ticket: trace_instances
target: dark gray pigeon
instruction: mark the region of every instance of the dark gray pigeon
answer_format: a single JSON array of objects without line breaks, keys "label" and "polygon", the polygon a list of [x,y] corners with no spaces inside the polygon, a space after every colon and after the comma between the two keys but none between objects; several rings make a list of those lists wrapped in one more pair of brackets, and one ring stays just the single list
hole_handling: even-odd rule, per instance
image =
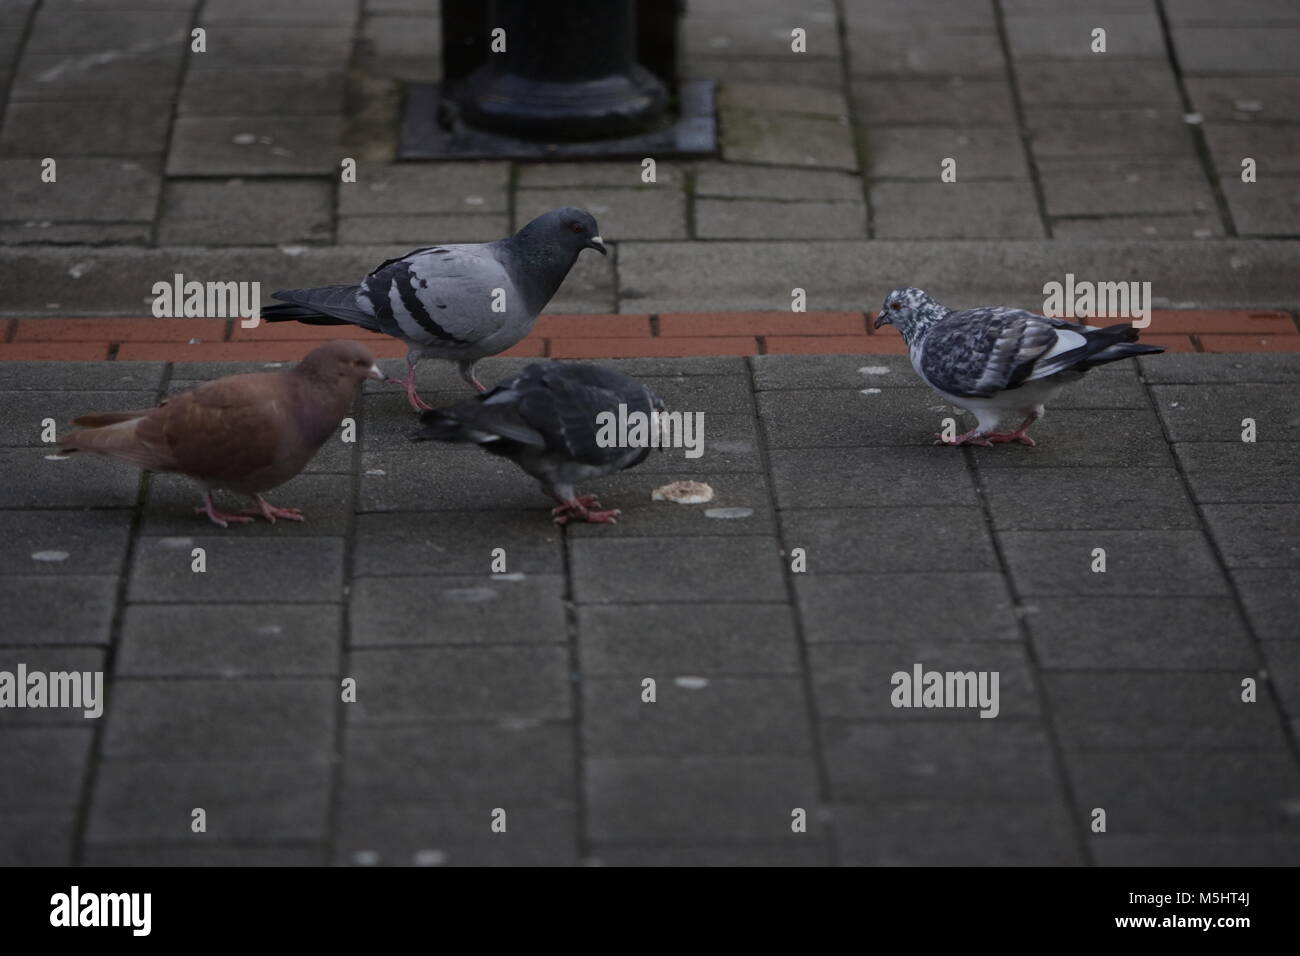
[{"label": "dark gray pigeon", "polygon": [[401,339],[408,345],[408,373],[403,383],[409,403],[417,410],[431,409],[417,395],[413,378],[416,363],[425,356],[456,361],[463,378],[480,393],[485,388],[472,373],[476,360],[503,352],[524,338],[566,277],[583,248],[608,254],[593,216],[580,209],[565,206],[538,217],[510,237],[489,243],[429,246],[383,263],[358,284],[279,291],[272,296],[288,304],[267,306],[260,315],[270,322],[294,320],[313,325],[355,325]]},{"label": "dark gray pigeon", "polygon": [[644,385],[613,370],[594,365],[555,362],[530,364],[515,378],[476,398],[443,410],[425,412],[421,419],[424,426],[412,439],[477,443],[488,452],[509,458],[537,480],[558,505],[551,511],[555,522],[562,525],[574,520],[601,523],[615,523],[619,510],[603,510],[594,495],[575,495],[575,484],[637,466],[649,454],[649,447],[602,446],[598,440],[600,412],[619,414],[619,405],[626,406],[627,415],[637,411],[647,416],[664,409],[664,403]]},{"label": "dark gray pigeon", "polygon": [[[874,326],[894,325],[906,340],[913,369],[946,401],[970,412],[977,417],[977,427],[950,440],[936,434],[939,443],[985,445],[1008,442],[1035,443],[1025,432],[1044,413],[1044,405],[1065,385],[1077,380],[1090,368],[1132,356],[1164,352],[1160,346],[1135,344],[1139,333],[1128,323],[1099,328],[1001,306],[957,311],[948,309],[917,288],[899,288],[887,295]],[[1012,414],[1024,419],[1014,432],[997,432],[996,426]]]}]

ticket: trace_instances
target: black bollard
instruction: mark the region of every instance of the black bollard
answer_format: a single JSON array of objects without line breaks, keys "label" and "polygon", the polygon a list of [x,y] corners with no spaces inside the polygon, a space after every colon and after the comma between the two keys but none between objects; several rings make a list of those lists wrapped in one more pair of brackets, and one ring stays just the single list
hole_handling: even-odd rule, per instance
[{"label": "black bollard", "polygon": [[663,124],[669,96],[662,82],[636,61],[636,16],[633,0],[490,0],[489,31],[504,30],[505,52],[489,52],[483,64],[463,82],[456,97],[462,119],[471,126],[497,133],[534,140],[557,141],[601,140],[632,136]]}]

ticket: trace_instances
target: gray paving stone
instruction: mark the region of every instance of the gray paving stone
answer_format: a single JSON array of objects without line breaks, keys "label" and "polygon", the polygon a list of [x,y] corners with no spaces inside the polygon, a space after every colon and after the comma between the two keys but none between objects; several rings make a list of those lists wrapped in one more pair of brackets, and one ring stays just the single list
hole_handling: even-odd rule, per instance
[{"label": "gray paving stone", "polygon": [[78,223],[56,223],[50,220],[38,220],[30,219],[19,223],[0,223],[0,243],[14,245],[29,245],[51,243],[78,244],[143,244],[151,241],[152,225],[144,222],[128,224]]},{"label": "gray paving stone", "polygon": [[1137,363],[1129,362],[1103,366],[1065,388],[1051,403],[1052,410],[1079,409],[1150,409],[1150,400],[1137,375]]},{"label": "gray paving stone", "polygon": [[368,70],[379,75],[393,77],[406,81],[436,82],[442,80],[438,59],[430,53],[441,49],[441,20],[427,8],[418,16],[387,15],[365,17],[360,49]]},{"label": "gray paving stone", "polygon": [[817,643],[897,641],[904,637],[923,636],[941,641],[996,640],[1016,640],[1020,638],[1010,599],[1001,576],[994,572],[909,573],[876,577],[881,587],[864,587],[859,574],[827,573],[810,564],[810,573],[794,575],[806,640]]},{"label": "gray paving stone", "polygon": [[769,114],[754,110],[731,109],[721,116],[721,146],[723,159],[729,162],[754,163],[853,170],[858,168],[849,127],[846,120],[795,114]]},{"label": "gray paving stone", "polygon": [[[285,757],[272,760],[183,762],[107,760],[100,765],[90,810],[86,841],[93,846],[131,845],[148,841],[195,846],[234,843],[268,844],[296,841],[320,841],[326,838],[332,768],[330,759]],[[197,834],[191,831],[192,812],[196,807],[205,809],[207,833]]]},{"label": "gray paving stone", "polygon": [[840,60],[802,56],[756,57],[708,56],[692,51],[683,51],[683,63],[680,69],[684,78],[712,80],[726,82],[777,82],[797,86],[810,86],[830,90],[838,90],[844,80]]},{"label": "gray paving stone", "polygon": [[872,446],[859,448],[773,449],[768,455],[778,506],[783,509],[820,506],[838,508],[849,506],[894,507],[910,505],[919,501],[940,502],[946,505],[977,504],[973,483],[963,460],[945,453],[948,449],[937,447],[904,446],[900,447]]},{"label": "gray paving stone", "polygon": [[1255,183],[1243,183],[1237,178],[1229,178],[1221,181],[1233,220],[1236,225],[1238,234],[1246,236],[1294,236],[1300,228],[1300,176],[1281,177],[1267,177]]},{"label": "gray paving stone", "polygon": [[1043,670],[1096,671],[1152,671],[1237,670],[1245,674],[1259,667],[1259,660],[1232,598],[1183,596],[1177,598],[1109,597],[1095,595],[1086,597],[1038,597],[1026,609],[1025,620],[1031,632],[1036,657]]},{"label": "gray paving stone", "polygon": [[1293,503],[1283,504],[1214,504],[1202,506],[1202,513],[1226,565],[1231,568],[1300,567],[1300,515]]},{"label": "gray paving stone", "polygon": [[[311,474],[297,476],[284,485],[266,492],[264,498],[279,506],[301,508],[305,521],[279,520],[272,524],[259,518],[253,523],[229,529],[244,532],[244,538],[341,536],[346,533],[352,514],[351,475]],[[207,532],[206,518],[195,514],[195,508],[202,506],[200,490],[192,480],[178,475],[159,475],[151,478],[141,532],[147,535],[189,535]],[[240,511],[254,508],[253,500],[228,492],[218,492],[215,497],[219,507]]]},{"label": "gray paving stone", "polygon": [[1184,82],[1195,107],[1208,121],[1218,120],[1280,122],[1300,122],[1300,77],[1270,76],[1185,77]]},{"label": "gray paving stone", "polygon": [[925,77],[903,78],[876,76],[851,79],[851,95],[859,122],[870,124],[910,124],[915,123],[957,125],[977,116],[982,123],[1011,126],[1015,121],[1008,84],[1003,77]]},{"label": "gray paving stone", "polygon": [[1045,235],[1030,183],[990,181],[963,181],[959,170],[958,182],[940,183],[937,172],[933,183],[880,182],[872,185],[870,193],[875,237],[883,239],[912,239],[1037,238]]},{"label": "gray paving stone", "polygon": [[1203,503],[1292,502],[1300,499],[1300,475],[1296,474],[1294,464],[1300,454],[1300,442],[1198,442],[1177,443],[1172,446],[1184,471],[1184,476],[1196,501]]},{"label": "gray paving stone", "polygon": [[182,10],[79,10],[75,16],[66,16],[69,8],[52,5],[39,11],[33,23],[27,45],[34,52],[61,53],[97,53],[107,49],[130,47],[139,44],[160,47],[174,43],[185,47],[190,20],[188,13]]},{"label": "gray paving stone", "polygon": [[965,805],[945,803],[936,805],[835,807],[835,826],[842,861],[849,865],[884,866],[912,865],[949,866],[1055,866],[1083,864],[1074,834],[1077,826],[1060,803],[1043,804]]},{"label": "gray paving stone", "polygon": [[269,681],[195,679],[182,681],[116,680],[102,753],[108,758],[181,760],[266,759],[277,756],[286,758],[328,753],[332,746],[339,689],[332,679],[288,679]]},{"label": "gray paving stone", "polygon": [[752,843],[712,846],[699,845],[667,846],[600,844],[594,847],[586,859],[594,865],[617,867],[792,867],[809,867],[827,865],[829,856],[822,842],[814,838],[799,844],[760,844]]},{"label": "gray paving stone", "polygon": [[1230,30],[1219,26],[1173,26],[1172,37],[1178,54],[1180,67],[1187,74],[1212,75],[1241,73],[1243,64],[1249,63],[1251,74],[1294,73],[1294,65],[1290,60],[1290,53],[1300,41],[1300,27],[1245,27],[1234,21]]},{"label": "gray paving stone", "polygon": [[1281,702],[1284,712],[1293,719],[1300,717],[1300,642],[1285,640],[1267,642],[1263,644],[1264,655],[1272,690]]},{"label": "gray paving stone", "polygon": [[4,391],[31,390],[49,391],[57,389],[127,391],[146,390],[156,392],[161,383],[165,363],[155,362],[55,362],[7,363],[3,382],[0,386]]},{"label": "gray paving stone", "polygon": [[748,83],[732,81],[720,84],[716,96],[717,109],[728,110],[737,108],[759,110],[770,112],[840,117],[848,115],[848,104],[840,91],[826,91],[804,86],[795,86],[778,83]]},{"label": "gray paving stone", "polygon": [[356,19],[361,5],[360,0],[321,0],[305,8],[292,0],[209,0],[204,5],[203,22],[215,24],[236,23],[284,23],[296,27],[302,23],[349,24]]},{"label": "gray paving stone", "polygon": [[[701,757],[596,757],[585,762],[587,836],[594,841],[643,841],[693,844],[708,841],[799,841],[816,839],[822,830],[818,812],[818,787],[815,768],[810,758],[757,756]],[[807,812],[807,833],[797,834],[791,831],[792,811],[799,807]]]},{"label": "gray paving stone", "polygon": [[1276,752],[1286,747],[1286,736],[1265,690],[1261,689],[1258,706],[1241,702],[1243,671],[1219,673],[1050,673],[1043,676],[1045,692],[1061,744],[1067,750],[1117,753],[1125,751],[1183,751],[1205,754],[1220,752]]},{"label": "gray paving stone", "polygon": [[54,419],[56,427],[56,439],[76,429],[70,423],[77,415],[153,405],[154,392],[69,391],[42,391],[30,390],[6,396],[8,408],[4,423],[0,423],[0,446],[24,446],[44,449],[47,454],[57,454],[60,450],[57,442],[47,443],[42,440],[46,418]]},{"label": "gray paving stone", "polygon": [[401,512],[364,514],[357,516],[357,538],[354,546],[353,573],[356,577],[372,576],[383,577],[396,573],[417,573],[433,575],[491,573],[495,548],[504,549],[505,574],[557,574],[562,572],[561,531],[550,523],[534,521],[534,511],[491,510],[487,511],[440,511],[436,516],[416,515]]},{"label": "gray paving stone", "polygon": [[171,846],[156,844],[147,846],[94,846],[87,848],[84,854],[84,865],[95,867],[304,867],[326,865],[324,844],[283,846]]},{"label": "gray paving stone", "polygon": [[490,802],[435,815],[423,807],[388,808],[382,805],[340,814],[334,859],[335,865],[448,866],[569,866],[577,864],[578,831],[577,814],[571,807],[506,806],[507,831],[502,833],[491,832],[492,810],[501,804]]},{"label": "gray paving stone", "polygon": [[1190,385],[1154,385],[1151,390],[1170,439],[1179,442],[1240,440],[1243,430],[1243,419],[1250,418],[1256,422],[1256,442],[1300,440],[1300,420],[1295,413],[1293,388],[1284,385],[1262,384],[1221,385],[1217,384]]},{"label": "gray paving stone", "polygon": [[876,179],[897,179],[940,182],[940,175],[948,158],[955,160],[955,175],[958,183],[974,180],[1021,180],[1029,177],[1024,148],[1020,140],[1000,126],[872,126],[864,132],[863,152],[867,174]]},{"label": "gray paving stone", "polygon": [[1257,173],[1261,179],[1283,174],[1300,174],[1300,130],[1293,126],[1272,126],[1255,123],[1211,123],[1204,124],[1204,131],[1215,167],[1225,178],[1240,180],[1243,157],[1253,157],[1258,164]]},{"label": "gray paving stone", "polygon": [[[1097,531],[1011,531],[999,533],[1003,551],[1019,592],[1024,595],[1074,595],[1201,596],[1226,594],[1227,586],[1206,541],[1199,531]],[[1106,573],[1092,573],[1093,549],[1104,548],[1106,555]]]},{"label": "gray paving stone", "polygon": [[1151,383],[1214,383],[1235,385],[1249,383],[1275,383],[1280,384],[1300,382],[1300,360],[1288,353],[1215,355],[1192,353],[1162,355],[1139,359],[1142,376]]},{"label": "gray paving stone", "polygon": [[343,112],[345,85],[343,70],[305,67],[286,69],[275,66],[271,68],[242,69],[235,75],[218,71],[196,70],[187,73],[177,106],[178,115],[193,117],[267,114],[273,116],[333,116]]},{"label": "gray paving stone", "polygon": [[1100,160],[1092,162],[1079,162],[1067,160],[1044,160],[1039,166],[1049,215],[1060,217],[1094,215],[1140,216],[1155,214],[1197,214],[1213,219],[1214,199],[1200,163],[1190,159],[1155,164],[1121,160]]},{"label": "gray paving stone", "polygon": [[340,800],[345,810],[370,806],[408,806],[428,809],[468,807],[477,804],[487,809],[497,806],[562,806],[574,800],[574,734],[568,724],[522,724],[515,725],[478,723],[440,726],[434,734],[426,727],[349,727],[346,734]]},{"label": "gray paving stone", "polygon": [[656,183],[647,183],[642,180],[643,171],[642,160],[632,158],[605,162],[569,162],[557,161],[538,164],[519,164],[515,171],[516,186],[523,189],[582,187],[602,187],[635,188],[651,192],[667,188],[679,189],[684,186],[689,165],[674,160],[662,159],[656,161]]},{"label": "gray paving stone", "polygon": [[781,599],[784,592],[776,542],[768,537],[762,537],[585,539],[571,542],[571,571],[576,600],[580,603],[663,602],[768,602]]},{"label": "gray paving stone", "polygon": [[342,122],[338,117],[285,117],[248,115],[237,117],[205,117],[181,116],[174,124],[166,171],[168,176],[218,176],[337,175],[342,151],[339,145]]},{"label": "gray paving stone", "polygon": [[276,179],[263,181],[170,181],[165,190],[159,228],[159,242],[166,245],[250,245],[329,241],[333,235],[331,186],[321,181]]},{"label": "gray paving stone", "polygon": [[340,183],[338,187],[338,208],[341,216],[402,215],[457,215],[506,213],[508,209],[509,164],[497,161],[402,164],[358,163],[357,183]]},{"label": "gray paving stone", "polygon": [[[779,6],[768,2],[767,9],[744,7],[745,16],[737,16],[738,8],[715,7],[690,11],[684,25],[683,44],[684,51],[723,54],[730,56],[784,56],[791,59],[791,29],[779,14]],[[794,58],[837,58],[839,52],[834,9],[827,2],[808,4],[801,19],[807,32],[807,52]]]},{"label": "gray paving stone", "polygon": [[589,677],[615,676],[638,677],[661,674],[714,677],[736,675],[795,673],[799,668],[794,619],[790,609],[781,605],[639,605],[582,606],[577,609],[579,657],[583,673]]},{"label": "gray paving stone", "polygon": [[1027,721],[982,720],[971,723],[921,721],[913,723],[828,721],[820,730],[835,804],[858,803],[901,805],[919,802],[955,803],[961,805],[1022,802],[1049,803],[1062,792],[1045,726]]},{"label": "gray paving stone", "polygon": [[491,215],[419,215],[349,216],[340,219],[338,225],[338,240],[344,243],[398,243],[417,247],[429,244],[435,236],[438,242],[490,242],[512,233],[509,221],[504,214]]},{"label": "gray paving stone", "polygon": [[1035,156],[1040,159],[1053,158],[1158,157],[1194,159],[1193,140],[1180,110],[1175,107],[1136,109],[1085,108],[1067,109],[1035,107],[1026,110],[1025,122],[1031,134],[1031,143]]},{"label": "gray paving stone", "polygon": [[0,448],[0,469],[9,479],[0,489],[0,508],[121,508],[133,506],[138,496],[141,475],[138,470],[104,458],[78,455],[55,461],[46,461],[44,456],[55,454],[49,446],[34,448]]},{"label": "gray paving stone", "polygon": [[1212,23],[1238,25],[1258,20],[1275,23],[1294,21],[1300,18],[1293,6],[1283,0],[1246,0],[1229,11],[1211,0],[1169,0],[1168,13],[1170,21],[1176,23]]},{"label": "gray paving stone", "polygon": [[131,521],[131,513],[124,510],[42,510],[32,511],[0,510],[0,574],[73,576],[116,575],[121,571],[127,550]]},{"label": "gray paving stone", "polygon": [[118,585],[117,578],[112,575],[77,576],[69,575],[6,575],[0,577],[0,612],[5,622],[0,644],[108,644]]},{"label": "gray paving stone", "polygon": [[358,724],[405,723],[452,719],[528,720],[567,719],[570,715],[569,671],[566,648],[558,646],[514,646],[504,647],[463,647],[372,649],[353,651],[344,673],[357,681],[357,702],[349,705],[348,718]]},{"label": "gray paving stone", "polygon": [[[1164,38],[1160,22],[1153,8],[1146,5],[1139,10],[1124,13],[1091,11],[1069,15],[1030,16],[1014,15],[1006,17],[1006,28],[1009,48],[1016,61],[1043,60],[1057,62],[1070,59],[1092,62],[1110,59],[1165,59]],[[1106,49],[1104,53],[1092,52],[1093,30],[1098,27],[1106,29]]]},{"label": "gray paving stone", "polygon": [[[817,712],[820,720],[881,720],[903,725],[927,722],[990,723],[1039,715],[1041,710],[1030,663],[1023,646],[1006,642],[971,641],[949,642],[926,636],[912,639],[849,644],[817,644],[808,649]],[[901,671],[910,675],[918,662],[925,671],[998,672],[998,717],[981,719],[979,705],[962,708],[894,708],[890,698],[895,689],[891,676]]]},{"label": "gray paving stone", "polygon": [[840,171],[734,165],[712,162],[698,164],[695,171],[694,194],[698,197],[742,198],[774,200],[826,200],[861,201],[863,194],[861,178],[855,175]]},{"label": "gray paving stone", "polygon": [[[130,601],[154,601],[168,603],[234,602],[239,603],[306,603],[338,601],[343,583],[343,540],[338,538],[277,538],[238,536],[239,528],[221,529],[198,523],[207,520],[195,516],[197,534],[165,537],[142,537],[137,540],[128,595]],[[198,573],[191,570],[195,546],[206,551],[206,571]]]},{"label": "gray paving stone", "polygon": [[168,110],[155,101],[126,99],[114,102],[114,124],[101,123],[105,105],[100,101],[60,102],[56,109],[37,101],[12,102],[7,108],[3,127],[0,131],[0,155],[11,157],[125,156],[154,157],[165,149],[170,116]]},{"label": "gray paving stone", "polygon": [[[1172,464],[1172,458],[1164,441],[1159,423],[1151,409],[1063,409],[1049,409],[1043,420],[1034,426],[1032,435],[1038,443],[1037,447],[1001,445],[974,449],[975,461],[980,469],[1010,467],[1166,467]],[[974,423],[970,417],[964,417],[961,422]]]},{"label": "gray paving stone", "polygon": [[284,43],[285,25],[277,23],[232,24],[210,28],[207,53],[188,56],[188,71],[210,70],[236,76],[240,70],[263,68],[271,64],[281,68],[299,67],[345,69],[352,50],[353,36],[350,24],[331,23],[327,25],[295,24],[292,28],[295,43]]},{"label": "gray paving stone", "polygon": [[1300,776],[1288,751],[1233,753],[1173,751],[1067,754],[1066,763],[1078,807],[1106,809],[1107,832],[1100,842],[1115,836],[1133,837],[1158,835],[1185,838],[1192,836],[1229,835],[1240,837],[1264,833],[1282,833],[1294,830],[1294,810],[1289,810],[1300,793]]},{"label": "gray paving stone", "polygon": [[154,216],[160,190],[159,174],[151,163],[128,159],[69,156],[59,149],[55,152],[57,179],[54,183],[41,182],[41,165],[34,159],[0,159],[0,174],[8,185],[7,199],[2,216],[8,220],[111,222],[131,221],[148,223]]},{"label": "gray paving stone", "polygon": [[[85,673],[105,672],[106,653],[103,648],[44,645],[21,647],[0,646],[0,669],[14,674],[19,663],[26,665],[27,673],[81,672],[85,682]],[[86,707],[6,708],[0,709],[0,736],[20,727],[42,727],[65,726],[82,728],[94,726],[95,721],[104,719],[85,716]]]},{"label": "gray paving stone", "polygon": [[925,387],[904,355],[757,355],[749,359],[753,369],[754,386],[757,391],[816,388],[839,389],[870,387]]},{"label": "gray paving stone", "polygon": [[510,643],[565,643],[566,619],[563,599],[565,584],[562,575],[523,575],[521,571],[498,576],[485,573],[468,575],[411,578],[391,576],[358,579],[352,584],[351,643],[353,647],[410,645],[417,646]]},{"label": "gray paving stone", "polygon": [[515,195],[514,229],[518,229],[533,219],[551,210],[567,205],[573,205],[587,210],[596,218],[603,238],[613,241],[637,239],[686,239],[686,205],[684,193],[670,187],[658,190],[640,189],[612,189],[571,187],[563,190],[517,189]]},{"label": "gray paving stone", "polygon": [[[873,394],[863,394],[861,390],[787,390],[760,392],[757,396],[759,411],[769,447],[776,448],[828,447],[878,445],[931,445],[940,417],[933,409],[939,400],[928,391],[890,387]],[[874,366],[876,356],[856,356],[855,361]]]},{"label": "gray paving stone", "polygon": [[1053,218],[1051,227],[1054,239],[1124,239],[1140,237],[1148,239],[1169,239],[1204,238],[1225,235],[1224,226],[1216,213],[1208,211],[1199,214],[1183,215],[1156,214],[1134,217],[1112,217],[1099,219],[1079,218]]},{"label": "gray paving stone", "polygon": [[1300,640],[1300,625],[1296,622],[1295,607],[1300,598],[1300,571],[1279,569],[1235,569],[1230,573],[1233,583],[1240,597],[1253,629],[1262,640]]},{"label": "gray paving stone", "polygon": [[209,678],[332,677],[337,673],[341,642],[341,609],[336,605],[261,605],[248,607],[213,605],[129,605],[125,611],[115,666],[117,677],[205,677]]},{"label": "gray paving stone", "polygon": [[949,31],[947,22],[936,25],[918,23],[914,18],[904,26],[901,22],[891,29],[874,22],[866,29],[849,36],[850,68],[853,75],[928,76],[1002,76],[1004,69],[1002,49],[989,11],[980,27]]},{"label": "gray paving stone", "polygon": [[77,807],[80,801],[83,779],[89,765],[94,729],[88,725],[84,727],[9,728],[0,738],[0,763],[6,771],[0,779],[0,812],[7,816],[14,811]]},{"label": "gray paving stone", "polygon": [[1101,106],[1116,107],[1155,106],[1177,108],[1181,104],[1176,79],[1168,63],[1161,61],[1134,61],[1107,55],[1090,55],[1089,59],[1072,61],[1055,58],[1038,62],[1018,62],[1015,70],[1022,103],[1028,106]]},{"label": "gray paving stone", "polygon": [[865,206],[862,202],[805,200],[795,201],[697,199],[694,206],[695,235],[702,239],[831,238],[865,238],[867,231]]},{"label": "gray paving stone", "polygon": [[102,102],[131,98],[155,102],[168,101],[175,97],[185,58],[185,49],[179,44],[156,46],[138,54],[129,53],[106,59],[101,55],[25,52],[18,66],[10,93],[11,101],[32,101],[55,102],[96,100]]},{"label": "gray paving stone", "polygon": [[0,866],[50,866],[55,865],[72,866],[78,822],[75,809],[57,811],[39,810],[3,814],[3,824],[0,828]]},{"label": "gray paving stone", "polygon": [[1210,838],[1199,835],[1184,837],[1169,835],[1158,837],[1119,837],[1112,834],[1107,840],[1094,844],[1091,849],[1100,866],[1160,866],[1171,867],[1214,866],[1294,866],[1300,863],[1300,841],[1280,834],[1238,837]]},{"label": "gray paving stone", "polygon": [[[667,459],[663,465],[652,460],[640,469],[608,478],[601,485],[600,502],[617,502],[622,514],[616,525],[571,525],[566,534],[572,540],[636,537],[754,536],[775,534],[774,516],[770,504],[770,493],[762,476],[742,473],[709,475],[696,470],[692,460]],[[706,477],[715,497],[705,504],[688,505],[652,500],[653,490],[674,481],[697,480]]]},{"label": "gray paving stone", "polygon": [[801,755],[812,751],[812,734],[801,680],[797,677],[710,677],[705,687],[682,687],[671,674],[644,674],[656,680],[656,702],[642,702],[642,680],[635,677],[592,679],[583,681],[583,749],[585,757],[619,757],[703,755]]},{"label": "gray paving stone", "polygon": [[995,527],[1000,530],[1105,529],[1142,530],[1192,529],[1198,527],[1198,518],[1184,495],[1182,483],[1175,469],[1145,469],[1074,468],[986,469],[981,474],[981,484]]},{"label": "gray paving stone", "polygon": [[[508,460],[482,452],[476,448],[447,448],[438,443],[429,442],[409,448],[389,446],[389,451],[363,451],[359,506],[362,511],[402,512],[482,509],[535,510],[539,524],[549,523],[550,502],[537,483]],[[437,514],[431,513],[420,518],[436,528]],[[602,482],[593,482],[583,493],[599,492]],[[407,429],[415,430],[413,420]]]},{"label": "gray paving stone", "polygon": [[996,565],[983,515],[969,508],[924,505],[898,508],[870,507],[847,509],[795,509],[782,512],[783,540],[787,546],[805,548],[809,567],[836,572],[887,572],[972,571],[993,570]]}]

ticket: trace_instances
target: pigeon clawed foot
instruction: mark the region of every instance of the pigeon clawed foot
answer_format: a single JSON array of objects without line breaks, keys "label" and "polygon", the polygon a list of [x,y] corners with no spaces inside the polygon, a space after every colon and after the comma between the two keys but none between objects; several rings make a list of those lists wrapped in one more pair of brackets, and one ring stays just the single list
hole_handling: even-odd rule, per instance
[{"label": "pigeon clawed foot", "polygon": [[1010,443],[1017,442],[1032,447],[1036,446],[1036,441],[1028,436],[1022,428],[1014,432],[993,432],[985,436],[989,441],[989,443]]},{"label": "pigeon clawed foot", "polygon": [[935,444],[954,446],[968,445],[985,446],[992,446],[991,435],[981,435],[977,429],[973,429],[952,439],[947,439],[940,433],[935,433]]},{"label": "pigeon clawed foot", "polygon": [[206,514],[213,523],[226,529],[230,522],[241,523],[252,523],[254,518],[241,513],[226,513],[217,509],[210,494],[203,495],[204,505],[194,509],[196,514]]},{"label": "pigeon clawed foot", "polygon": [[259,506],[255,509],[251,509],[240,513],[241,515],[260,516],[270,523],[274,524],[277,518],[302,522],[306,520],[299,508],[283,508],[272,505],[260,495],[253,496]]},{"label": "pigeon clawed foot", "polygon": [[599,510],[600,504],[595,495],[586,495],[567,500],[557,498],[558,504],[552,511],[553,521],[562,526],[572,521],[580,521],[592,523],[616,523],[621,511],[617,509]]}]

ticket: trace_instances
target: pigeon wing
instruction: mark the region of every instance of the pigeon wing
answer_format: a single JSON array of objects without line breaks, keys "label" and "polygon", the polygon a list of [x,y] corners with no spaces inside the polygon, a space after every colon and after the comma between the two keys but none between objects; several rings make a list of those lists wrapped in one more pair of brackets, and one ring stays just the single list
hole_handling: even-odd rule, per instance
[{"label": "pigeon wing", "polygon": [[921,375],[936,389],[954,396],[987,398],[1034,378],[1035,364],[1041,358],[1059,347],[1072,347],[1070,337],[1076,337],[1081,345],[1086,327],[1020,310],[1004,308],[986,308],[951,312],[931,328],[923,340],[921,358]]}]

